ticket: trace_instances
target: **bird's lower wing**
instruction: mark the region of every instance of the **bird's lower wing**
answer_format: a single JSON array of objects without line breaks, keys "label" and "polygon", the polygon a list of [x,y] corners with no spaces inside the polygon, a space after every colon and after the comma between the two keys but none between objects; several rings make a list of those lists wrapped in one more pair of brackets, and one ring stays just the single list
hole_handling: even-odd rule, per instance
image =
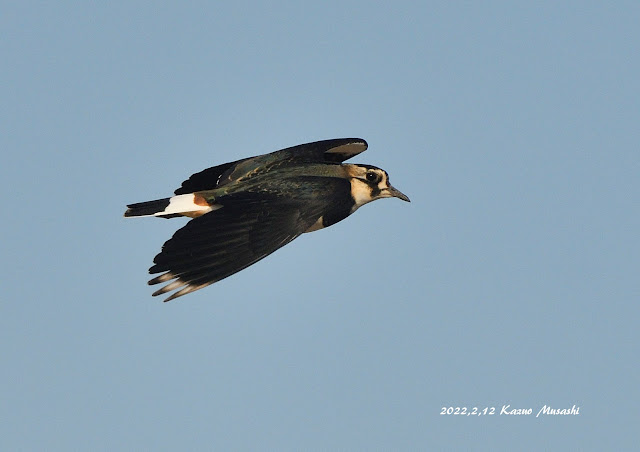
[{"label": "bird's lower wing", "polygon": [[153,294],[155,296],[174,291],[165,301],[171,300],[209,285],[229,276],[253,264],[293,240],[310,227],[322,213],[321,205],[314,203],[303,203],[276,197],[266,197],[255,194],[245,194],[235,197],[229,197],[223,208],[192,220],[179,230],[163,245],[162,250],[154,259],[154,265],[148,271],[153,274],[164,273],[148,282],[150,284],[169,283]]}]

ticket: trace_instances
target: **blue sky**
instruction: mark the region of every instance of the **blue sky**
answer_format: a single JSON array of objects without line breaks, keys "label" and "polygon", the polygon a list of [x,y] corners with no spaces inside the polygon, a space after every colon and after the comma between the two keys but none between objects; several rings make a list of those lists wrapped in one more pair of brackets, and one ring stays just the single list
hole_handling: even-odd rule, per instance
[{"label": "blue sky", "polygon": [[[639,214],[640,8],[636,2],[342,2],[319,3],[251,2],[237,4],[142,2],[12,2],[0,14],[1,177],[4,207],[0,269],[2,288],[0,323],[0,445],[3,450],[234,449],[452,449],[631,448],[637,435]],[[123,219],[125,204],[168,196],[190,174],[213,165],[309,141],[346,136],[365,137],[370,149],[353,161],[381,166],[413,203],[379,200],[334,227],[304,236],[254,266],[215,285],[166,305],[151,297],[147,272],[153,257],[184,220]],[[508,404],[515,408],[580,407],[579,417],[441,416],[442,406],[501,407]]]}]

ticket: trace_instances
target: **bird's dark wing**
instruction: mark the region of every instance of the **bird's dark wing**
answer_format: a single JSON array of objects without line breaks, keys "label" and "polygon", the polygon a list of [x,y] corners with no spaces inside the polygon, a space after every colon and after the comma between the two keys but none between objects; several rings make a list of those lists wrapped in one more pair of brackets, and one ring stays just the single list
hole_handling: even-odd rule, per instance
[{"label": "bird's dark wing", "polygon": [[176,195],[192,193],[197,191],[210,190],[223,185],[231,181],[229,177],[238,164],[249,159],[242,159],[233,162],[227,163],[206,169],[191,176],[187,180],[182,183],[181,187],[174,191]]},{"label": "bird's dark wing", "polygon": [[341,163],[366,150],[368,146],[365,140],[358,138],[341,138],[335,139],[325,140],[298,145],[265,155],[270,156],[275,160],[285,159],[297,163]]},{"label": "bird's dark wing", "polygon": [[211,190],[252,174],[253,175],[261,174],[270,170],[273,166],[304,163],[341,163],[366,150],[368,145],[365,140],[358,138],[340,138],[320,141],[298,145],[263,155],[243,159],[209,168],[192,175],[175,191],[176,195],[191,193],[198,191]]},{"label": "bird's dark wing", "polygon": [[163,245],[162,251],[154,259],[155,265],[148,270],[151,274],[166,272],[148,282],[151,284],[170,282],[166,286],[155,292],[154,296],[176,290],[165,302],[194,291],[227,277],[253,264],[293,240],[306,230],[322,215],[324,202],[320,200],[298,200],[270,195],[244,193],[237,195],[231,195],[220,201],[225,207],[190,221]]}]

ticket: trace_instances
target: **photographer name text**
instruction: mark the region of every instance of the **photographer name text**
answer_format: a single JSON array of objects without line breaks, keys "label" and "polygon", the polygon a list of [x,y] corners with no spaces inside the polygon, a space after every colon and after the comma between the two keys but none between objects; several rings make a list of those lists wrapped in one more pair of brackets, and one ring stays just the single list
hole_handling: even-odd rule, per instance
[{"label": "photographer name text", "polygon": [[536,411],[532,408],[524,408],[512,407],[510,403],[498,409],[492,406],[478,407],[464,407],[443,406],[439,415],[476,416],[491,416],[497,414],[503,416],[529,416],[535,414],[536,419],[541,416],[568,416],[566,415],[576,416],[580,414],[580,407],[575,405],[569,408],[565,407],[563,408],[553,407],[546,404]]}]

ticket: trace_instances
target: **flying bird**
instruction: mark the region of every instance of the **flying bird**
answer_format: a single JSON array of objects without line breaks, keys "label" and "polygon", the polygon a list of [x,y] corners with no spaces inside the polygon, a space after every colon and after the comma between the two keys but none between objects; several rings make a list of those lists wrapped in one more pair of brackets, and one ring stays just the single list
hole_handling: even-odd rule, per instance
[{"label": "flying bird", "polygon": [[173,197],[127,205],[124,217],[141,217],[150,216],[166,218],[185,216],[193,218],[166,242],[149,270],[150,274],[161,274],[147,282],[151,285],[168,283],[152,294],[156,296],[173,292],[163,301],[169,301],[205,287],[244,269],[267,256],[304,233],[330,226],[344,219],[364,204],[380,198],[395,197],[408,202],[409,198],[391,185],[386,171],[371,165],[341,163],[368,149],[366,141],[358,138],[342,138],[303,144],[262,155],[239,160],[206,169],[189,177],[175,192]]}]

